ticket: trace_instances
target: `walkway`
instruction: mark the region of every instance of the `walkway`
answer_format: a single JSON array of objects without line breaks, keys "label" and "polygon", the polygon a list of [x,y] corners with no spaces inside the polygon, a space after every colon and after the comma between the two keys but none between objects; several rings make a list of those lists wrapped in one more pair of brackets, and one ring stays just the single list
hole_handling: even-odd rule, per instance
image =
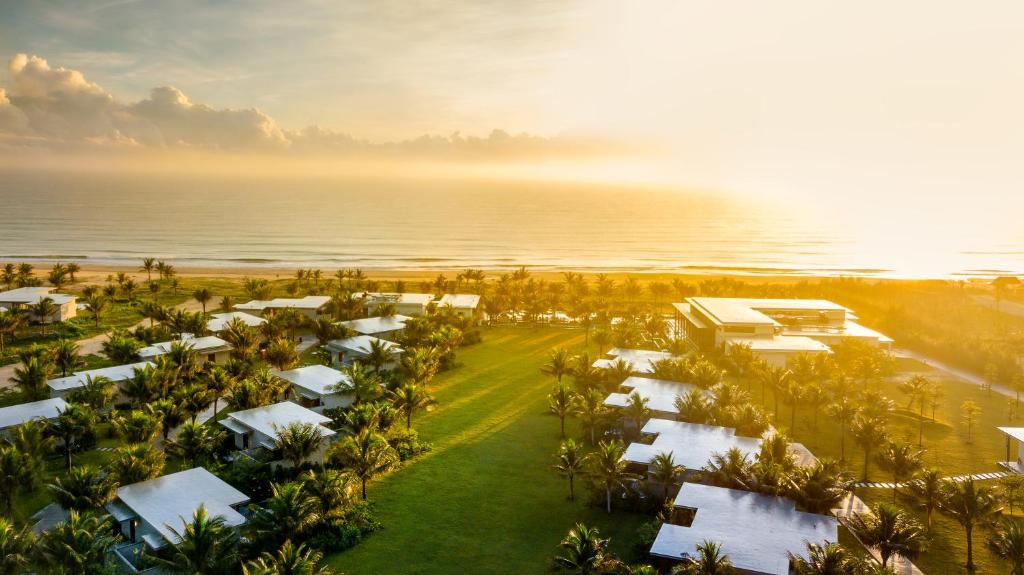
[{"label": "walkway", "polygon": [[[932,368],[946,373],[968,383],[981,387],[986,387],[987,383],[983,377],[959,368],[954,367],[914,351],[903,349],[897,349],[893,352],[897,357],[913,359],[918,361]],[[991,390],[1009,397],[1016,397],[1016,392],[1006,387],[998,385],[992,385]]]},{"label": "walkway", "polygon": [[[832,510],[841,523],[845,523],[846,520],[856,514],[866,513],[871,514],[869,507],[859,498],[855,494],[850,494],[841,504],[840,508]],[[922,571],[910,561],[906,559],[898,557],[893,557],[891,561],[891,566],[895,573],[899,575],[923,575]],[[881,557],[876,549],[864,545],[865,549],[880,563]]]},{"label": "walkway", "polygon": [[[964,481],[970,478],[978,481],[999,479],[1011,475],[1006,471],[1001,471],[997,472],[992,472],[977,474],[970,474],[945,477],[944,480],[949,480],[957,482]],[[871,489],[875,488],[882,489],[902,488],[912,482],[893,483],[877,482],[859,483],[855,484],[855,488],[866,488]]]}]

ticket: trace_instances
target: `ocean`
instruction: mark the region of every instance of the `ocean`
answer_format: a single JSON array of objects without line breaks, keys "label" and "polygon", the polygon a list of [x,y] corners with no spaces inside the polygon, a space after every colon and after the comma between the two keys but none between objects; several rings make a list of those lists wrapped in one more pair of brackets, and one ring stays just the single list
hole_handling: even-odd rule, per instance
[{"label": "ocean", "polygon": [[596,185],[348,179],[344,180],[166,177],[115,175],[15,173],[0,174],[0,261],[76,261],[82,264],[137,265],[141,257],[156,257],[184,267],[338,268],[444,270],[468,268],[503,270],[525,265],[537,270],[717,273],[780,275],[847,275],[893,277],[962,277],[1024,272],[1024,248],[1003,242],[944,243],[940,253],[928,245],[915,246],[899,238],[857,237],[857,226],[839,225],[809,210],[717,194]]}]

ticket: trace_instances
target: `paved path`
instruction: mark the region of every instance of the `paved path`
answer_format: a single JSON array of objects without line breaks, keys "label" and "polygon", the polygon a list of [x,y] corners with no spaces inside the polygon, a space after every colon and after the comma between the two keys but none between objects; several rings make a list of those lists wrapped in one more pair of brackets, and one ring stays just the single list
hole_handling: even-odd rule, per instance
[{"label": "paved path", "polygon": [[[840,508],[832,510],[840,522],[844,522],[855,514],[864,513],[871,513],[869,507],[859,498],[855,494],[850,494],[841,504]],[[892,557],[890,563],[893,570],[900,575],[923,575],[923,572],[909,560],[898,557]],[[877,550],[865,545],[865,549],[880,563],[881,557]]]},{"label": "paved path", "polygon": [[977,303],[993,309],[998,309],[998,311],[1012,315],[1024,317],[1024,304],[1004,299],[1000,301],[997,308],[996,300],[993,296],[987,295],[976,295],[972,297]]},{"label": "paved path", "polygon": [[[913,359],[918,361],[936,370],[944,372],[966,382],[981,387],[985,387],[987,383],[982,376],[973,373],[944,363],[914,351],[903,349],[897,349],[893,352],[897,357]],[[1006,387],[998,385],[993,385],[991,390],[1009,397],[1016,397],[1016,393],[1012,390]]]},{"label": "paved path", "polygon": [[[993,480],[1002,478],[1011,474],[1006,471],[997,471],[978,474],[970,474],[946,477],[942,479],[959,482],[967,480],[969,477],[979,481],[986,480]],[[875,488],[882,489],[892,489],[896,487],[902,488],[912,482],[903,482],[898,484],[882,482],[872,482],[855,484],[855,488],[866,488],[871,489]]]}]

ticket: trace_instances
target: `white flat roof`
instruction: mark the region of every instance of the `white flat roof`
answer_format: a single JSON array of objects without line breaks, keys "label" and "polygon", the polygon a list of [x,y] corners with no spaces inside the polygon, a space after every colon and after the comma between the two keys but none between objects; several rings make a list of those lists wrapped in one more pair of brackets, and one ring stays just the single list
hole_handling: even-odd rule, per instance
[{"label": "white flat roof", "polygon": [[309,295],[302,298],[277,298],[270,300],[255,300],[235,305],[235,309],[240,310],[252,310],[261,311],[267,309],[280,309],[287,308],[310,309],[318,309],[327,304],[330,300],[330,296]]},{"label": "white flat roof", "polygon": [[450,306],[457,309],[476,309],[480,303],[481,296],[476,294],[444,294],[438,302],[438,307]]},{"label": "white flat roof", "polygon": [[371,342],[380,342],[394,354],[401,354],[404,350],[396,343],[386,340],[381,339],[368,335],[358,335],[353,337],[341,339],[332,340],[327,343],[326,347],[335,351],[349,351],[365,355],[371,353]]},{"label": "white flat roof", "polygon": [[125,381],[133,377],[135,369],[141,369],[147,366],[154,366],[152,362],[145,361],[136,363],[76,372],[69,376],[65,377],[52,379],[47,382],[49,387],[55,391],[65,391],[71,389],[79,388],[84,386],[87,378],[93,378],[104,377],[114,382],[120,382]]},{"label": "white flat roof", "polygon": [[319,364],[312,365],[283,371],[273,370],[274,374],[296,385],[319,395],[327,395],[339,392],[329,388],[349,379],[341,371]]},{"label": "white flat roof", "polygon": [[250,327],[258,327],[267,322],[264,318],[243,312],[236,311],[230,312],[213,314],[207,324],[207,329],[213,332],[218,332],[226,328],[229,323],[236,319],[240,320]]},{"label": "white flat roof", "polygon": [[370,292],[362,294],[367,300],[367,305],[376,305],[384,303],[409,304],[426,305],[435,299],[433,294],[421,293]]},{"label": "white flat roof", "polygon": [[592,363],[592,367],[599,369],[609,369],[620,359],[628,362],[635,373],[642,374],[650,374],[654,372],[653,363],[667,359],[674,359],[678,357],[668,352],[648,350],[613,348],[606,353],[612,358],[599,358]]},{"label": "white flat roof", "polygon": [[998,430],[1012,438],[1022,442],[1024,442],[1024,427],[997,427],[997,431]]},{"label": "white flat roof", "polygon": [[648,464],[660,453],[671,453],[674,462],[688,469],[700,469],[707,465],[714,454],[724,454],[732,448],[738,448],[742,453],[752,456],[756,455],[760,449],[761,439],[735,436],[735,429],[730,428],[651,418],[641,431],[645,434],[657,434],[655,440],[651,444],[631,443],[622,458],[633,463]]},{"label": "white flat roof", "polygon": [[174,343],[179,342],[198,352],[207,352],[221,349],[230,350],[231,346],[228,342],[216,336],[212,336],[194,337],[188,334],[183,334],[181,340],[161,342],[143,348],[139,350],[139,356],[143,358],[150,358],[155,357],[169,353]]},{"label": "white flat roof", "polygon": [[33,305],[37,303],[41,299],[47,297],[51,298],[55,304],[60,305],[75,301],[75,296],[66,294],[52,293],[55,288],[51,287],[24,287],[0,292],[0,302]]},{"label": "white flat roof", "polygon": [[42,400],[4,407],[0,408],[0,429],[4,429],[22,424],[28,421],[41,418],[49,420],[57,417],[59,413],[67,409],[67,404],[61,397]]},{"label": "white flat roof", "polygon": [[694,297],[687,300],[690,304],[695,305],[711,318],[723,324],[766,324],[777,325],[777,322],[763,312],[768,311],[780,312],[785,311],[802,311],[806,312],[821,311],[851,311],[846,308],[828,300],[814,299],[737,298]]},{"label": "white flat roof", "polygon": [[397,314],[393,316],[385,317],[379,316],[340,322],[340,325],[344,326],[358,333],[365,335],[374,335],[380,333],[387,333],[403,329],[406,321],[412,318],[406,316]]},{"label": "white flat roof", "polygon": [[736,569],[773,575],[788,575],[790,571],[790,553],[807,559],[807,543],[821,544],[838,541],[838,521],[833,517],[797,511],[792,500],[745,491],[687,483],[682,486],[675,500],[675,506],[697,510],[691,527],[663,524],[651,549],[652,555],[674,559],[696,556],[696,547],[707,539],[721,544],[723,555],[728,555]]},{"label": "white flat roof", "polygon": [[286,401],[270,405],[229,413],[226,418],[241,424],[266,436],[276,439],[280,430],[292,424],[312,424],[317,426],[323,437],[334,435],[334,431],[322,425],[333,421],[328,417],[324,416],[290,401]]},{"label": "white flat roof", "polygon": [[620,385],[630,390],[625,393],[612,393],[605,399],[605,405],[616,407],[625,407],[632,392],[636,392],[642,397],[648,400],[647,406],[652,410],[662,412],[675,413],[679,412],[674,406],[676,397],[686,395],[692,390],[699,389],[695,385],[664,380],[634,376],[630,376]]},{"label": "white flat roof", "polygon": [[772,337],[751,338],[731,337],[726,341],[730,344],[747,344],[752,351],[759,351],[768,352],[772,351],[789,352],[830,352],[830,346],[806,336],[782,335],[776,335]]},{"label": "white flat roof", "polygon": [[204,506],[209,517],[219,516],[224,518],[226,525],[233,527],[245,523],[245,518],[232,507],[247,502],[250,498],[202,467],[198,467],[118,488],[117,497],[122,504],[159,532],[169,543],[176,544],[180,541],[184,522],[190,521],[199,506]]}]

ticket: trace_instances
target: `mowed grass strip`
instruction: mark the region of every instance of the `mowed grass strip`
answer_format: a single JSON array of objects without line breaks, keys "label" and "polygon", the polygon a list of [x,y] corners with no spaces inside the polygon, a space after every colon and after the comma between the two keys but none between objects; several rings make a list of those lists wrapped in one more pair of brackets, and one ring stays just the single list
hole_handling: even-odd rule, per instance
[{"label": "mowed grass strip", "polygon": [[[577,502],[567,501],[567,483],[550,469],[559,441],[558,419],[548,414],[546,396],[554,381],[538,371],[553,347],[581,348],[583,340],[582,332],[552,329],[501,328],[485,331],[485,343],[461,350],[458,368],[440,375],[431,387],[439,406],[413,420],[424,439],[432,442],[435,450],[371,485],[370,495],[383,528],[354,549],[329,557],[330,564],[350,574],[450,573],[455,569],[469,573],[537,573],[546,569],[559,541],[577,520],[599,526],[604,536],[612,538],[616,551],[629,556],[637,528],[647,517],[617,512],[611,515],[584,506],[585,490],[578,490]],[[571,433],[579,433],[573,424]]]}]

